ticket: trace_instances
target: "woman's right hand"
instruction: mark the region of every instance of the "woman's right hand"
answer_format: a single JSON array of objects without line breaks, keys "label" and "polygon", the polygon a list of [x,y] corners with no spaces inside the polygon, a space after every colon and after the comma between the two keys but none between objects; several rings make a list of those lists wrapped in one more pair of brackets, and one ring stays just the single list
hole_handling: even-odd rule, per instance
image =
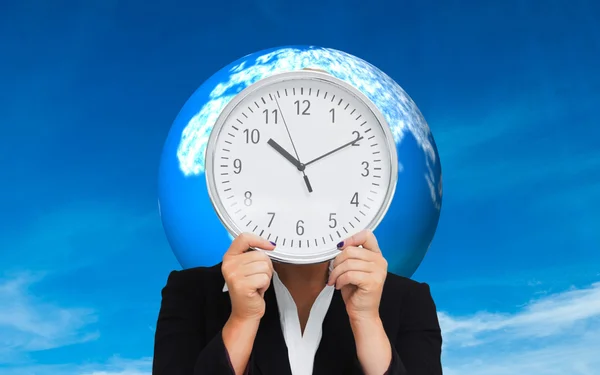
[{"label": "woman's right hand", "polygon": [[243,233],[236,237],[223,257],[222,272],[229,291],[232,307],[231,318],[240,321],[260,321],[265,311],[264,293],[269,287],[273,271],[273,265],[268,255],[260,251],[247,251],[251,248],[257,248],[270,251],[276,248],[274,244],[256,235],[249,233]]}]

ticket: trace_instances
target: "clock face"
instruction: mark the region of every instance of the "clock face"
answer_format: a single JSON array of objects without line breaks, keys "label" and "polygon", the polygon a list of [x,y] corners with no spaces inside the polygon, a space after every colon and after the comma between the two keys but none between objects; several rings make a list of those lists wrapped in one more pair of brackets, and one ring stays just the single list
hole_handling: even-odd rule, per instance
[{"label": "clock face", "polygon": [[326,261],[338,255],[337,243],[366,228],[374,229],[388,208],[395,189],[397,174],[397,159],[395,145],[388,127],[379,112],[361,93],[346,83],[327,74],[307,70],[275,75],[250,86],[235,97],[223,111],[211,133],[206,154],[206,176],[212,202],[219,216],[231,234],[235,236],[243,232],[251,232],[276,243],[276,250],[268,253],[276,260],[299,264]]}]

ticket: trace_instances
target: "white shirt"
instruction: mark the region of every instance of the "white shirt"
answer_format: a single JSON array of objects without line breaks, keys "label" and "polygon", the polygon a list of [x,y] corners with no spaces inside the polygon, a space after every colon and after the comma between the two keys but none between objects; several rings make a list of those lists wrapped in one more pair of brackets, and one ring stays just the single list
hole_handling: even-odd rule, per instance
[{"label": "white shirt", "polygon": [[[310,311],[308,320],[303,335],[301,330],[297,307],[290,293],[278,276],[277,272],[274,272],[272,280],[277,302],[280,318],[281,327],[288,351],[288,355],[291,371],[293,375],[312,375],[315,355],[320,343],[322,335],[322,325],[326,314],[330,305],[334,291],[334,286],[325,286],[316,299]],[[226,283],[223,288],[223,292],[229,291]]]}]

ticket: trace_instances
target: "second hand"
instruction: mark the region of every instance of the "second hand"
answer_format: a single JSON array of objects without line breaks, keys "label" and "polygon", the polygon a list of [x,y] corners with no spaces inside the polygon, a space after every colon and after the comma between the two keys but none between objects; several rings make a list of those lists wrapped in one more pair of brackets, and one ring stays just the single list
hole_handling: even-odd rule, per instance
[{"label": "second hand", "polygon": [[[297,160],[300,161],[300,160],[299,156],[288,127],[278,101],[277,96],[274,96],[275,100],[277,106],[283,122],[287,133],[290,140]],[[301,170],[302,175],[303,173],[303,178],[309,193],[312,193],[313,191],[310,181],[308,177],[305,173],[304,170]]]}]

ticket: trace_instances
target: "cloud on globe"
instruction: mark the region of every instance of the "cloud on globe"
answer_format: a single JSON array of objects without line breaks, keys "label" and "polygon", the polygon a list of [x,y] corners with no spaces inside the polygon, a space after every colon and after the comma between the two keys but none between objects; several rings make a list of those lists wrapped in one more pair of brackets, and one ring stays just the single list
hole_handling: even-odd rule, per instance
[{"label": "cloud on globe", "polygon": [[375,231],[382,251],[388,262],[390,271],[409,278],[416,270],[426,254],[438,224],[442,200],[442,176],[439,155],[430,128],[414,102],[394,80],[373,65],[359,58],[338,50],[313,46],[289,46],[260,51],[245,56],[224,67],[209,78],[196,90],[184,105],[173,123],[162,152],[159,171],[159,204],[161,218],[166,235],[175,256],[183,268],[213,265],[220,262],[232,239],[216,214],[208,194],[205,175],[205,152],[210,134],[221,112],[233,97],[250,85],[274,74],[310,68],[323,70],[357,88],[375,104],[388,123],[396,144],[398,160],[398,180],[393,200],[384,218]]}]

